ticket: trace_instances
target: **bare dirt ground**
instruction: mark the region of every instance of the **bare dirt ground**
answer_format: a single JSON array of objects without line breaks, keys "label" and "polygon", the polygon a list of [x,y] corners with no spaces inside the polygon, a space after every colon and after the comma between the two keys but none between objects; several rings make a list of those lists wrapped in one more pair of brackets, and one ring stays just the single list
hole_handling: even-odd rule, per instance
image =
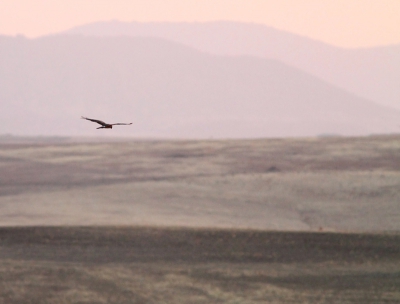
[{"label": "bare dirt ground", "polygon": [[214,141],[102,140],[55,138],[26,138],[0,137],[0,270],[0,303],[400,303],[400,135],[356,138],[267,139]]}]

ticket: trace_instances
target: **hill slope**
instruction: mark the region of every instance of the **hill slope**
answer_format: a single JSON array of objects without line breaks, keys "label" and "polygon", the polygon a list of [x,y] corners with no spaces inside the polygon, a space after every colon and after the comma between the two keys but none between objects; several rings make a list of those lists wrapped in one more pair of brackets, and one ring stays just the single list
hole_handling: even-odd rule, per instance
[{"label": "hill slope", "polygon": [[100,22],[77,27],[67,32],[72,33],[90,35],[112,36],[119,35],[160,37],[188,45],[203,51],[221,55],[249,55],[278,60],[314,75],[332,84],[364,98],[372,100],[380,104],[400,108],[400,45],[370,48],[352,49],[342,49],[304,37],[258,24],[231,22],[185,23],[126,23],[115,21],[109,22]]},{"label": "hill slope", "polygon": [[336,88],[310,75],[276,61],[252,57],[226,57],[210,55],[175,43],[156,38],[55,36],[32,40],[4,37],[0,38],[0,98],[0,118],[4,121],[2,133],[87,135],[102,134],[86,121],[78,121],[81,115],[113,121],[134,121],[133,127],[120,127],[117,134],[141,136],[192,137],[253,137],[276,136],[306,136],[327,133],[336,133],[348,135],[397,132],[400,112],[385,108]]}]

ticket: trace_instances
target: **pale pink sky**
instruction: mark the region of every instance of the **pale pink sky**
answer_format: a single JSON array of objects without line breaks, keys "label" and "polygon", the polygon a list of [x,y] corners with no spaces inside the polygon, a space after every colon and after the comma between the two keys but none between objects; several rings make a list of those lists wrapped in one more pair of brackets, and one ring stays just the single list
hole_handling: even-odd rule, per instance
[{"label": "pale pink sky", "polygon": [[0,34],[7,35],[23,34],[28,37],[36,37],[66,30],[72,27],[97,21],[103,21],[115,19],[122,21],[139,21],[143,22],[152,21],[202,21],[227,20],[259,23],[306,36],[335,45],[345,47],[375,46],[400,43],[400,0],[0,0]]}]

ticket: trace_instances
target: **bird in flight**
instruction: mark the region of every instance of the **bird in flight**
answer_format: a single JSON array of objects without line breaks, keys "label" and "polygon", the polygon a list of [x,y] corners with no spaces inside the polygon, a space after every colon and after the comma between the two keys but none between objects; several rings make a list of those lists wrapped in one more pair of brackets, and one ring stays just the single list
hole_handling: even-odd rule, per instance
[{"label": "bird in flight", "polygon": [[108,129],[112,129],[113,125],[132,125],[132,123],[119,123],[109,124],[104,122],[100,120],[87,118],[82,116],[81,118],[84,119],[94,122],[95,122],[101,125],[101,127],[96,128],[99,129],[106,128]]}]

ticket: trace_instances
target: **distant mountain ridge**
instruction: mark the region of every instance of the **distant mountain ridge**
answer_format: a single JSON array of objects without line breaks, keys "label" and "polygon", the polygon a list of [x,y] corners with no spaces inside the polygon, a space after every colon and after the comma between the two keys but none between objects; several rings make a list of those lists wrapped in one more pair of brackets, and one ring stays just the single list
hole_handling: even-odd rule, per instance
[{"label": "distant mountain ridge", "polygon": [[316,76],[334,85],[366,99],[374,101],[380,104],[400,109],[400,44],[396,45],[371,48],[349,49],[338,48],[321,42],[259,24],[232,22],[227,21],[200,23],[170,23],[166,22],[154,23],[143,23],[135,22],[127,23],[116,21],[99,22],[81,26],[71,29],[66,33],[102,36],[116,36],[121,35],[158,37],[181,43],[209,53],[221,55],[248,55],[278,60]]},{"label": "distant mountain ridge", "polygon": [[[158,38],[108,37],[91,37],[68,35],[57,35],[33,40],[16,37],[0,37],[0,118],[3,122],[1,132],[25,135],[98,135],[108,134],[134,136],[204,138],[231,138],[309,136],[321,134],[364,135],[375,133],[390,133],[399,131],[400,112],[355,96],[326,83],[315,77],[277,61],[247,56],[232,57],[211,55],[177,43]],[[81,115],[105,120],[109,122],[132,121],[133,125],[111,130],[95,130],[96,124],[79,119]]]}]

